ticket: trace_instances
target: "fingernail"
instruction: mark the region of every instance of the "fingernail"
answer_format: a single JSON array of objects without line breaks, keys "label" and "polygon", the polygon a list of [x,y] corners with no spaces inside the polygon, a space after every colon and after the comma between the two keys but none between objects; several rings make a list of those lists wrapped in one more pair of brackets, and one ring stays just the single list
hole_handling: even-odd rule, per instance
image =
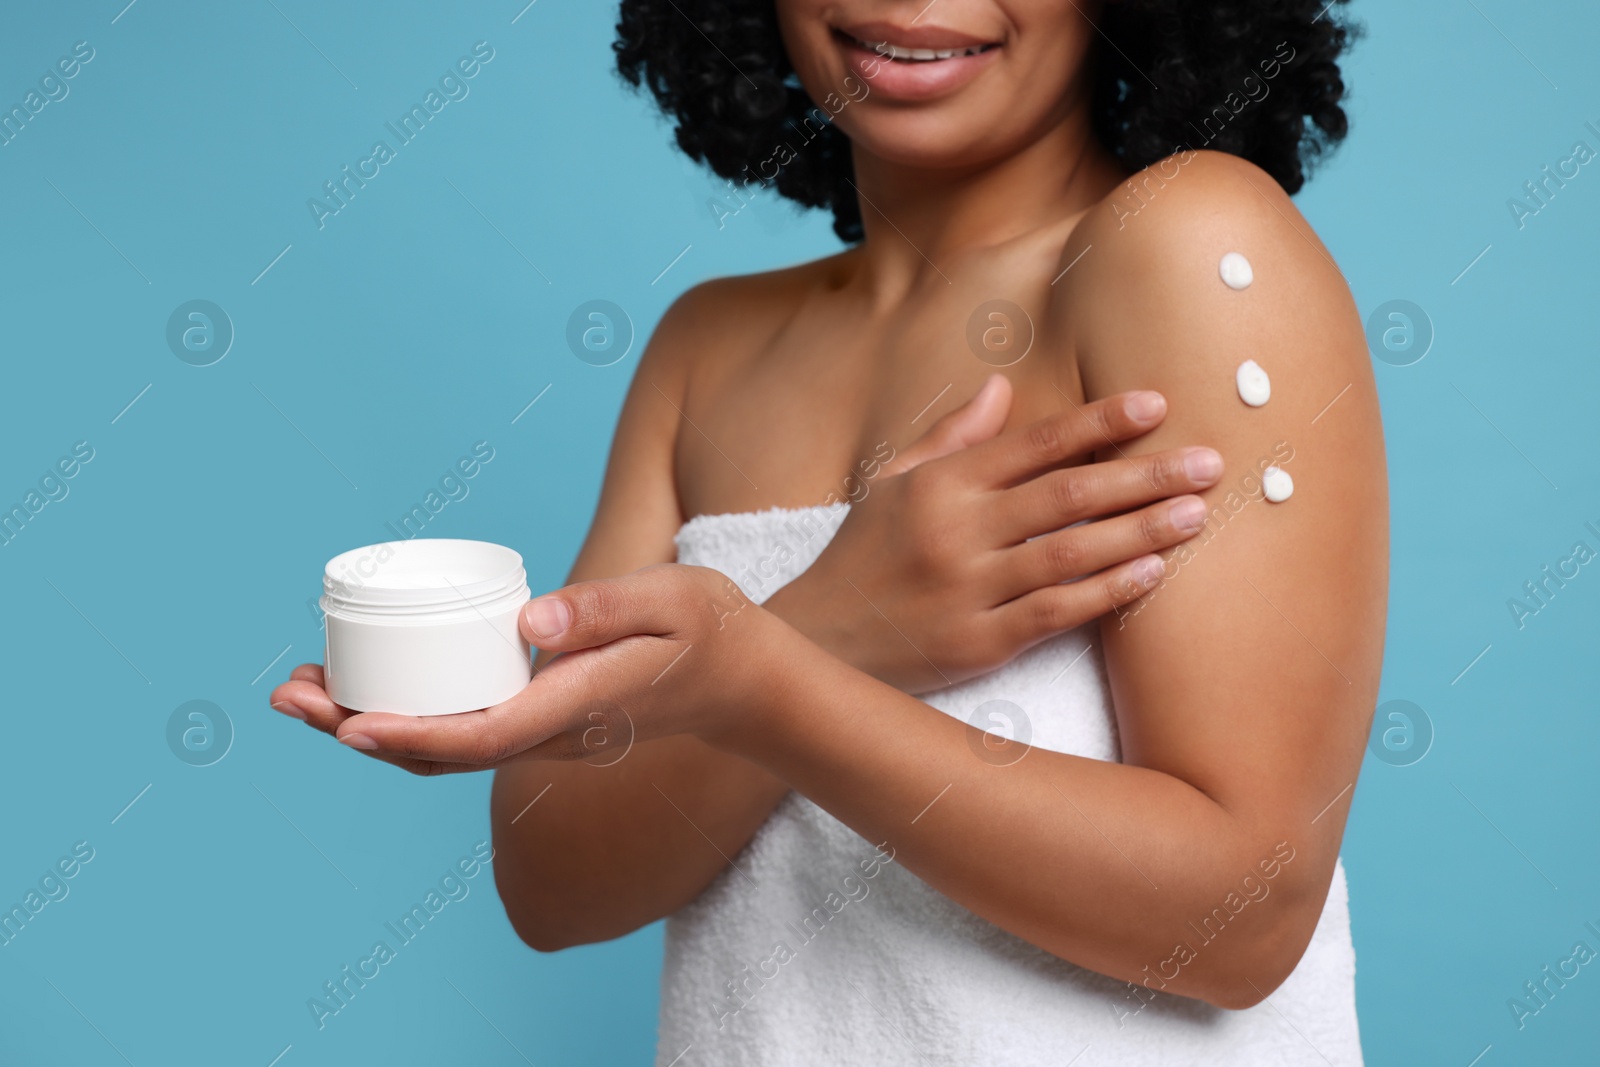
[{"label": "fingernail", "polygon": [[1154,586],[1160,581],[1164,567],[1163,562],[1159,556],[1152,555],[1138,561],[1134,564],[1133,571],[1135,579],[1140,585],[1147,589]]},{"label": "fingernail", "polygon": [[1175,503],[1170,512],[1170,518],[1175,528],[1182,532],[1192,532],[1201,528],[1205,521],[1207,510],[1202,500],[1191,498]]},{"label": "fingernail", "polygon": [[1132,394],[1126,402],[1126,413],[1137,422],[1144,422],[1154,420],[1164,413],[1167,404],[1161,393],[1150,391],[1140,391]]},{"label": "fingernail", "polygon": [[1223,467],[1222,456],[1211,448],[1198,448],[1191,451],[1184,457],[1183,464],[1186,474],[1195,482],[1210,483],[1222,474]]},{"label": "fingernail", "polygon": [[271,707],[285,715],[298,720],[304,721],[306,718],[306,713],[297,706],[289,702],[278,702],[270,705]]},{"label": "fingernail", "polygon": [[524,616],[529,629],[537,636],[546,638],[557,636],[567,628],[571,620],[571,612],[566,603],[558,598],[540,598],[530,602],[524,610]]},{"label": "fingernail", "polygon": [[359,733],[352,733],[339,738],[341,743],[358,750],[367,751],[375,750],[378,746],[377,742],[367,735]]}]

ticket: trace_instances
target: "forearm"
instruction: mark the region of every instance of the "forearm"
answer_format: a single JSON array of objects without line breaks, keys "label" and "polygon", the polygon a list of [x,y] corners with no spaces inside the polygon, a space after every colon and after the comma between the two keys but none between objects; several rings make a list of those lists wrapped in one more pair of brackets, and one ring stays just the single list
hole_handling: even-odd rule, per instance
[{"label": "forearm", "polygon": [[[640,743],[612,766],[594,766],[612,757],[599,757],[588,764],[529,761],[497,771],[491,807],[498,888],[509,918],[524,941],[543,952],[615,938],[672,913],[696,898],[746,845],[790,787],[770,771],[688,736]],[[850,621],[837,610],[817,610],[803,575],[769,597],[765,608],[859,671],[874,673],[873,644],[850,632]]]},{"label": "forearm", "polygon": [[524,941],[541,952],[612,939],[671,914],[698,896],[744,847],[788,789],[768,772],[686,735],[638,744],[609,767],[593,763],[522,762],[497,771],[491,808],[497,885],[509,919]]},{"label": "forearm", "polygon": [[[860,624],[860,612],[843,611],[837,602],[819,604],[813,596],[815,579],[808,579],[808,571],[802,573],[772,594],[762,605],[764,610],[782,620],[816,646],[848,666],[899,689],[904,688],[889,669],[885,658],[874,654],[876,646]],[[862,602],[846,606],[870,612],[870,606]]]},{"label": "forearm", "polygon": [[[1299,846],[1301,862],[1274,863],[1270,882],[1259,867],[1290,834],[1236,818],[1190,784],[1154,770],[1034,749],[1010,766],[997,766],[973,752],[983,735],[957,720],[840,663],[790,630],[764,666],[774,674],[769,705],[715,742],[770,770],[874,844],[886,842],[903,864],[948,897],[1031,943],[1091,970],[1225,1006],[1246,1006],[1274,988],[1297,962],[1321,871],[1308,839],[1290,840],[1277,859]],[[1203,923],[1251,873],[1271,893],[1241,912],[1234,932],[1173,965],[1175,943],[1200,944]]]},{"label": "forearm", "polygon": [[952,680],[900,629],[872,605],[860,591],[840,582],[820,582],[814,570],[805,571],[779,589],[762,604],[763,611],[780,619],[816,647],[844,665],[904,693],[918,694],[950,684]]}]

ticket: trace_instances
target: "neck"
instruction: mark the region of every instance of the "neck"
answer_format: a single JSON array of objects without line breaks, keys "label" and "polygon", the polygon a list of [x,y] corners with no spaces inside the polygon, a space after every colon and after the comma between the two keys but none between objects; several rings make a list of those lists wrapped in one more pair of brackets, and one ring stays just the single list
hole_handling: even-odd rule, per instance
[{"label": "neck", "polygon": [[904,292],[928,278],[943,286],[948,280],[942,269],[966,251],[995,245],[1067,219],[1087,209],[1126,176],[1125,169],[1092,133],[1086,100],[1071,108],[1042,136],[1011,155],[973,167],[933,170],[896,163],[856,149],[853,168],[866,238],[858,252],[864,280],[877,292]]}]

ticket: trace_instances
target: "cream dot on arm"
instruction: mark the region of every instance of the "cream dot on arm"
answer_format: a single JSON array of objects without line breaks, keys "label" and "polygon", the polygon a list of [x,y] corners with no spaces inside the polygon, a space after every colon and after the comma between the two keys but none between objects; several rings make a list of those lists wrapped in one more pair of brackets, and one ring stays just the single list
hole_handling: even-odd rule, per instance
[{"label": "cream dot on arm", "polygon": [[1246,360],[1236,369],[1236,385],[1241,401],[1252,407],[1260,407],[1266,404],[1270,398],[1271,392],[1270,379],[1262,367],[1253,360]]},{"label": "cream dot on arm", "polygon": [[1226,285],[1233,290],[1243,290],[1253,283],[1253,270],[1250,263],[1241,253],[1229,252],[1222,257],[1219,264],[1219,274]]},{"label": "cream dot on arm", "polygon": [[1294,484],[1291,477],[1287,472],[1276,466],[1269,466],[1262,473],[1262,484],[1265,497],[1269,502],[1280,503],[1289,499],[1294,490]]}]

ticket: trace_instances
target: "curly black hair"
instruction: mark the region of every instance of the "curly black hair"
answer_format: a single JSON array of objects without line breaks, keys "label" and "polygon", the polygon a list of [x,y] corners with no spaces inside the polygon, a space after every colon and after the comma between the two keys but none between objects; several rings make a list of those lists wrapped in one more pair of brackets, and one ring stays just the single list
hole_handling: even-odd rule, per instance
[{"label": "curly black hair", "polygon": [[[1241,0],[1121,0],[1105,5],[1090,58],[1094,77],[1093,120],[1097,136],[1127,167],[1142,168],[1183,149],[1209,148],[1246,158],[1269,173],[1291,194],[1302,188],[1310,165],[1348,133],[1338,58],[1358,32],[1332,10],[1348,0]],[[614,47],[621,76],[634,87],[647,86],[665,113],[676,120],[676,141],[683,151],[728,180],[774,185],[779,193],[808,207],[829,207],[834,214],[834,230],[846,243],[862,240],[863,228],[852,178],[851,143],[834,125],[800,85],[785,53],[772,0],[622,0]],[[792,146],[774,174],[755,172],[782,145]],[[798,133],[804,147],[792,149]]]}]

